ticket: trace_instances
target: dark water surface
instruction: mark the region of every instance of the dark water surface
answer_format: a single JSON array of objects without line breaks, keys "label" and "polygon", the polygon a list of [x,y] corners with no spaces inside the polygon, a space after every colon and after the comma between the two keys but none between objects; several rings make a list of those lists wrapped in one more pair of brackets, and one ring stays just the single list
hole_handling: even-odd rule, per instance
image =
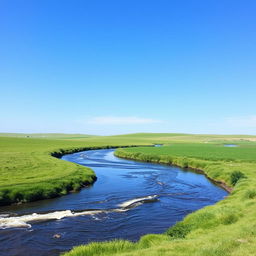
[{"label": "dark water surface", "polygon": [[0,255],[9,256],[39,256],[58,255],[62,252],[70,249],[74,246],[94,241],[101,241],[122,238],[134,241],[138,240],[140,236],[149,233],[161,233],[188,214],[202,207],[213,204],[225,197],[227,192],[215,185],[203,175],[176,167],[125,160],[115,157],[111,148],[104,150],[91,150],[63,156],[62,159],[91,167],[96,172],[98,179],[93,186],[83,189],[78,193],[74,193],[63,197],[15,206],[0,207]]}]

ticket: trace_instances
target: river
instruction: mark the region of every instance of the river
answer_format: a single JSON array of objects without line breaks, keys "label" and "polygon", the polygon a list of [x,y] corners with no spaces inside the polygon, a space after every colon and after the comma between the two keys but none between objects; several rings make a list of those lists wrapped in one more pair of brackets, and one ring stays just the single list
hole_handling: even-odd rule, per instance
[{"label": "river", "polygon": [[0,207],[0,255],[7,256],[54,256],[70,249],[74,246],[95,241],[102,241],[120,238],[135,241],[141,236],[148,233],[161,233],[178,221],[182,220],[186,215],[203,207],[213,204],[227,196],[227,192],[214,184],[203,175],[196,173],[191,170],[177,167],[121,159],[114,156],[114,149],[102,149],[81,152],[63,156],[62,160],[69,161],[90,167],[95,171],[98,179],[93,185],[78,192],[57,198],[12,206]]}]

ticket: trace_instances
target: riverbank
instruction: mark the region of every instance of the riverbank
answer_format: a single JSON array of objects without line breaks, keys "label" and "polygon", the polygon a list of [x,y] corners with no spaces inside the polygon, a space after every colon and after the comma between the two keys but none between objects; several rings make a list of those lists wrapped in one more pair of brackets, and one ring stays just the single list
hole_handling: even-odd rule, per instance
[{"label": "riverbank", "polygon": [[[65,163],[62,161],[56,159],[57,161],[53,160],[53,156],[60,156],[71,151],[76,152],[79,148],[75,149],[64,151],[66,150],[61,149],[52,153],[44,152],[40,154],[33,153],[33,157],[39,162],[34,165],[35,169],[33,171],[30,165],[28,168],[17,170],[18,166],[13,166],[13,168],[8,167],[7,165],[1,174],[10,175],[6,172],[15,170],[16,174],[13,175],[15,183],[11,184],[2,185],[0,189],[0,206],[25,203],[45,199],[53,198],[67,194],[70,192],[74,192],[78,191],[83,187],[93,184],[97,178],[95,172],[89,168],[69,163]],[[34,161],[29,154],[26,160]],[[36,171],[41,172],[43,173],[36,173]],[[14,158],[18,155],[16,154]]]},{"label": "riverbank", "polygon": [[[28,137],[24,138],[0,137],[0,149],[1,157],[0,162],[1,166],[0,175],[0,206],[14,204],[18,204],[57,197],[78,191],[85,186],[93,184],[96,180],[96,174],[89,168],[83,166],[58,159],[63,155],[86,150],[108,148],[124,146],[134,146],[135,143],[124,140],[118,140],[90,138],[86,139],[78,140],[41,139]],[[146,143],[140,143],[145,145]]]},{"label": "riverbank", "polygon": [[[255,216],[256,208],[256,165],[255,161],[256,145],[250,136],[231,136],[168,134],[135,134],[131,135],[76,139],[20,138],[0,137],[1,166],[0,178],[0,201],[5,197],[3,191],[9,190],[11,195],[20,198],[20,193],[24,189],[29,192],[41,185],[46,185],[41,189],[51,192],[49,184],[53,186],[55,181],[65,184],[66,178],[73,177],[74,172],[84,174],[86,168],[75,164],[63,161],[51,156],[52,152],[65,152],[80,148],[109,146],[134,145],[171,144],[171,147],[143,148],[124,149],[129,153],[151,155],[146,157],[145,161],[153,155],[158,156],[164,156],[161,161],[169,161],[176,157],[176,165],[187,167],[189,162],[189,166],[204,170],[209,177],[226,183],[234,189],[226,199],[216,204],[190,214],[181,222],[172,227],[165,235],[149,235],[142,237],[138,244],[125,241],[117,241],[102,243],[93,243],[86,246],[77,247],[65,255],[71,256],[96,255],[129,255],[140,256],[145,255],[150,256],[167,255],[226,256],[255,255],[256,247],[256,220]],[[223,147],[226,143],[239,144],[239,147]],[[64,189],[63,194],[68,192]]]},{"label": "riverbank", "polygon": [[[241,154],[241,158],[231,160],[232,152],[226,151],[220,155],[212,154],[212,161],[209,156],[212,151],[212,146],[207,147],[203,144],[194,146],[183,144],[177,145],[177,152],[185,152],[183,157],[168,153],[169,148],[148,148],[118,149],[115,154],[121,157],[148,162],[162,163],[167,164],[174,164],[185,168],[190,167],[197,169],[204,170],[207,176],[224,184],[227,184],[228,189],[232,186],[233,190],[225,200],[219,202],[213,206],[209,206],[188,215],[183,220],[172,227],[163,235],[147,235],[141,238],[139,242],[135,243],[131,243],[127,241],[115,241],[103,243],[94,243],[84,246],[76,247],[70,252],[65,254],[65,256],[101,255],[155,255],[169,255],[226,256],[254,255],[256,248],[256,234],[254,231],[256,227],[256,221],[255,217],[256,207],[256,171],[256,164],[253,160],[253,155],[248,156],[248,152],[255,152],[255,145],[241,147],[235,152],[236,156]],[[243,159],[244,154],[246,158],[251,157],[250,161]],[[190,156],[201,154],[201,158]],[[159,154],[159,153],[166,150],[166,154]],[[175,152],[175,146],[171,149]],[[194,150],[188,150],[189,147]]]},{"label": "riverbank", "polygon": [[230,193],[233,191],[233,187],[232,187],[225,182],[220,180],[214,179],[207,174],[204,170],[198,167],[199,165],[203,163],[197,162],[196,164],[195,159],[192,159],[186,158],[185,163],[183,158],[178,157],[166,158],[166,156],[162,156],[147,154],[139,153],[141,154],[135,154],[128,152],[130,151],[120,150],[120,149],[115,151],[114,155],[118,157],[131,160],[135,160],[143,162],[148,162],[162,164],[184,168],[188,168],[198,173],[204,174],[206,177],[214,183],[221,187],[225,190]]}]

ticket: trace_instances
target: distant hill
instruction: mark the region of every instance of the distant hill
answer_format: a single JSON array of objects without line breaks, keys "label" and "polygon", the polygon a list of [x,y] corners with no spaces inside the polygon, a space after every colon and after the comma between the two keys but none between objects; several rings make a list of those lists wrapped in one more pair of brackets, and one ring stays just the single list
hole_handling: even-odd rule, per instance
[{"label": "distant hill", "polygon": [[29,138],[27,137],[35,138],[39,138],[56,139],[74,139],[87,138],[96,137],[96,135],[80,134],[74,134],[56,133],[0,133],[0,137],[14,137],[25,138],[23,137]]}]

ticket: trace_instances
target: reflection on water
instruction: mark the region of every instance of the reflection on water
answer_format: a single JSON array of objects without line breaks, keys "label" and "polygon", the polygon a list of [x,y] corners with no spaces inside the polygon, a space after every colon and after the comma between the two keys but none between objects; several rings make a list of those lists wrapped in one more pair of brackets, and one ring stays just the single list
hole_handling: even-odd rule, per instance
[{"label": "reflection on water", "polygon": [[224,147],[238,147],[238,145],[234,144],[225,144]]}]

